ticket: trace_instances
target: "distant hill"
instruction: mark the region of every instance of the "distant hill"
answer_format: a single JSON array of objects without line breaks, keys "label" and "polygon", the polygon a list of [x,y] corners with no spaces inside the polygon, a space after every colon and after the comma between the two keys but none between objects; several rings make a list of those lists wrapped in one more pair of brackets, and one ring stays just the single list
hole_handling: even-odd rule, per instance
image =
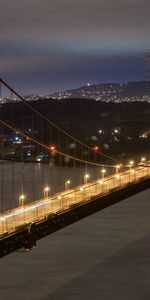
[{"label": "distant hill", "polygon": [[52,95],[52,97],[57,99],[74,98],[85,98],[89,99],[89,98],[93,99],[97,101],[112,102],[116,102],[116,103],[120,102],[139,101],[150,101],[150,81],[140,81],[138,82],[130,82],[126,84],[122,83],[109,83],[95,84],[91,84],[89,83],[83,86],[76,89],[68,90],[63,92],[59,92]]}]

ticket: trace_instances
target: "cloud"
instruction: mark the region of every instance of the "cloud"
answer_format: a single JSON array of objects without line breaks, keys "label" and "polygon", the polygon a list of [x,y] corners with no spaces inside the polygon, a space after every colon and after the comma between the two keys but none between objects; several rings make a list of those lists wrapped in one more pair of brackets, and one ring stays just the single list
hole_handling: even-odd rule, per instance
[{"label": "cloud", "polygon": [[[57,89],[67,87],[67,83],[72,85],[79,84],[88,80],[122,80],[134,77],[139,78],[143,72],[142,67],[144,52],[144,48],[150,44],[150,20],[149,16],[150,6],[150,2],[146,0],[116,0],[112,1],[108,0],[75,0],[77,1],[66,0],[1,0],[0,19],[0,69],[1,75],[23,89],[23,83],[34,89],[37,88],[36,82],[40,83],[42,90]],[[103,69],[103,76],[100,76],[99,69]],[[117,66],[121,63],[122,69]],[[49,80],[52,83],[49,89]]]},{"label": "cloud", "polygon": [[150,24],[149,12],[150,8],[150,2],[146,0],[116,1],[100,0],[78,0],[74,1],[66,0],[31,0],[33,1],[25,0],[1,0],[0,21],[0,25],[3,30],[1,33],[5,38],[7,32],[7,37],[16,36],[20,39],[22,35],[26,37],[37,37],[39,32],[39,40],[41,32],[45,36],[53,39],[62,37],[64,38],[72,36],[82,38],[86,37],[90,34],[93,33],[102,35],[109,32],[110,29],[115,29],[120,25],[123,31],[130,29],[133,31],[142,27],[144,31]]},{"label": "cloud", "polygon": [[[6,56],[5,59],[9,66],[6,73],[4,67],[2,74],[4,78],[10,80],[14,86],[19,86],[19,89],[29,92],[51,93],[58,89],[67,89],[70,87],[75,87],[89,81],[92,82],[119,81],[123,81],[129,79],[139,78],[139,74],[142,74],[143,70],[143,57],[139,54],[136,55],[128,53],[124,54],[113,54],[90,53],[71,51],[63,51],[60,49],[56,51],[44,51],[40,55],[33,52],[24,58],[24,53],[18,57],[17,53],[14,52],[14,56],[12,60]],[[27,86],[23,88],[23,84]]]}]

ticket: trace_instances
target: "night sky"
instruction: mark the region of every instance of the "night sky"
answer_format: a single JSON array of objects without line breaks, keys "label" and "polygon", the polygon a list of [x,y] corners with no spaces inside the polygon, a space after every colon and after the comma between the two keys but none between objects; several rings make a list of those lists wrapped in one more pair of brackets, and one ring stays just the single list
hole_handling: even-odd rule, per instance
[{"label": "night sky", "polygon": [[144,78],[144,56],[145,48],[150,46],[150,0],[144,0],[79,0],[0,0],[0,76],[23,94],[34,92],[48,94],[60,90],[77,87],[88,82],[94,83],[105,82],[121,82],[131,80],[140,80]]}]

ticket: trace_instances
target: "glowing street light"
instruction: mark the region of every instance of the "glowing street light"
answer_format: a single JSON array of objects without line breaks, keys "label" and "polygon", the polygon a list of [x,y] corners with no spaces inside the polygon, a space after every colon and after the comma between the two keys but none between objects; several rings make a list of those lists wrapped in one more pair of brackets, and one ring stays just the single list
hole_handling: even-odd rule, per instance
[{"label": "glowing street light", "polygon": [[87,184],[88,182],[88,180],[90,176],[89,174],[85,174],[84,179],[84,184]]},{"label": "glowing street light", "polygon": [[141,162],[143,162],[143,164],[146,160],[145,156],[144,158],[143,156],[141,159]]},{"label": "glowing street light", "polygon": [[100,134],[104,133],[103,132],[103,130],[101,129],[97,132]]},{"label": "glowing street light", "polygon": [[49,195],[49,191],[50,189],[47,185],[44,189],[44,198],[48,197]]},{"label": "glowing street light", "polygon": [[119,133],[119,130],[118,129],[114,129],[114,133]]},{"label": "glowing street light", "polygon": [[69,189],[71,182],[72,181],[68,180],[65,182],[65,190]]},{"label": "glowing street light", "polygon": [[19,206],[24,206],[25,202],[25,196],[26,195],[22,194],[19,196]]},{"label": "glowing street light", "polygon": [[129,163],[130,166],[132,167],[134,165],[134,161],[132,159]]},{"label": "glowing street light", "polygon": [[101,172],[102,174],[102,179],[104,179],[106,172],[105,168],[104,170],[103,168]]},{"label": "glowing street light", "polygon": [[129,166],[130,172],[134,164],[134,161],[132,160],[130,161],[129,162]]}]

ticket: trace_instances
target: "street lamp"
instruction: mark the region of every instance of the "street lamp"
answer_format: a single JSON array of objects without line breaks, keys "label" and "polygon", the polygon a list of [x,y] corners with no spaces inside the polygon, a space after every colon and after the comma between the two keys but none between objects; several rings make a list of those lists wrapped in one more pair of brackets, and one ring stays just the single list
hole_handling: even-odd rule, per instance
[{"label": "street lamp", "polygon": [[49,195],[49,191],[50,189],[47,185],[44,189],[44,198],[48,197]]},{"label": "street lamp", "polygon": [[141,162],[143,162],[143,164],[146,160],[145,156],[144,158],[143,156],[141,159]]},{"label": "street lamp", "polygon": [[85,174],[84,179],[84,184],[87,184],[88,182],[88,180],[90,176],[89,174]]},{"label": "street lamp", "polygon": [[[141,158],[141,163],[143,163],[144,164],[146,160],[146,158],[144,157]],[[143,177],[145,173],[145,168],[143,168]],[[144,167],[144,166],[143,165],[143,167]]]},{"label": "street lamp", "polygon": [[19,196],[19,206],[24,206],[25,202],[25,196],[26,195],[22,194]]},{"label": "street lamp", "polygon": [[62,196],[58,196],[58,200],[59,200],[61,205],[61,209],[63,209],[63,203]]},{"label": "street lamp", "polygon": [[101,180],[99,180],[100,192],[102,191],[103,185],[103,181]]},{"label": "street lamp", "polygon": [[118,174],[119,170],[121,167],[120,165],[117,165],[115,166],[116,170],[116,174]]},{"label": "street lamp", "polygon": [[116,178],[119,183],[120,185],[121,183],[121,178],[120,174],[116,174]]},{"label": "street lamp", "polygon": [[105,169],[102,169],[101,173],[102,171],[102,179],[104,179],[106,171]]},{"label": "street lamp", "polygon": [[131,170],[131,174],[133,174],[133,178],[135,179],[136,178],[136,174],[135,170]]},{"label": "street lamp", "polygon": [[132,167],[134,165],[134,161],[132,159],[129,163],[130,166]]},{"label": "street lamp", "polygon": [[68,179],[65,183],[65,190],[69,189],[71,181],[69,180]]},{"label": "street lamp", "polygon": [[83,187],[80,188],[80,189],[82,200],[84,199],[85,195],[85,191]]},{"label": "street lamp", "polygon": [[[7,230],[7,218],[3,217],[1,217],[0,220],[1,221],[3,222],[1,224],[2,226],[1,230],[2,228],[2,232],[5,232],[5,225],[6,227],[6,232]],[[5,222],[6,222],[6,223],[5,224]]]},{"label": "street lamp", "polygon": [[134,161],[132,160],[130,161],[129,162],[129,172],[130,170],[129,177],[130,182],[131,180],[131,174],[132,168],[134,164]]},{"label": "street lamp", "polygon": [[134,161],[132,160],[130,161],[129,162],[129,166],[130,172],[134,164]]}]

